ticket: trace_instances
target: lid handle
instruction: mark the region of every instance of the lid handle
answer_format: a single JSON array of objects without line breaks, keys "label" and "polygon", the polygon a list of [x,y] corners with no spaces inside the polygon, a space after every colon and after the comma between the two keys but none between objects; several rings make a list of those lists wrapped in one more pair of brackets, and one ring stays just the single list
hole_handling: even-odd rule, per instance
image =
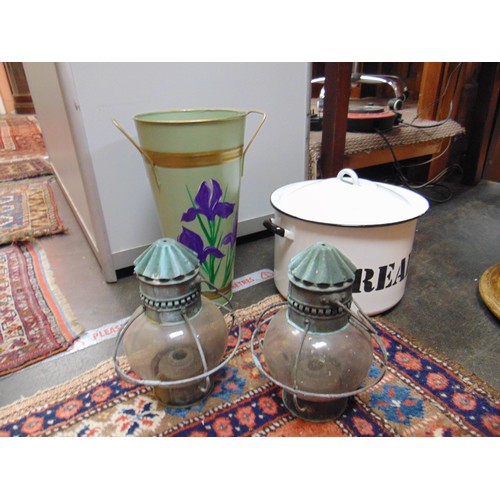
[{"label": "lid handle", "polygon": [[[360,186],[359,178],[358,177],[354,170],[347,168],[341,170],[340,171],[337,175],[337,178],[344,182],[347,182],[353,185]],[[347,176],[350,180],[344,180]]]}]

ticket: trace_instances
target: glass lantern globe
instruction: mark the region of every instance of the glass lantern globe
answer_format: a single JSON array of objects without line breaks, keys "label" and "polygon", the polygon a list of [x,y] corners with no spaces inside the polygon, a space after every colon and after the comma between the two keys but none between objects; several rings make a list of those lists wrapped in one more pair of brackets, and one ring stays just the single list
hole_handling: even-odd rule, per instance
[{"label": "glass lantern globe", "polygon": [[[317,243],[295,256],[289,264],[289,292],[286,308],[281,308],[272,318],[268,324],[263,342],[259,340],[266,369],[253,349],[252,356],[259,370],[283,389],[283,401],[291,413],[305,420],[318,421],[335,419],[346,410],[349,396],[367,388],[360,389],[370,370],[373,358],[372,337],[376,332],[362,312],[351,312],[352,294],[356,267],[333,246],[325,243]],[[258,333],[260,325],[254,330],[254,338]],[[384,369],[375,384],[383,377]]]},{"label": "glass lantern globe", "polygon": [[[213,387],[213,374],[229,361],[236,352],[240,339],[230,355],[223,361],[228,342],[229,329],[220,308],[201,294],[201,279],[199,275],[199,262],[195,253],[173,239],[165,238],[157,241],[134,261],[134,271],[139,281],[140,296],[142,304],[132,315],[118,337],[115,350],[115,367],[120,376],[130,382],[153,386],[155,395],[162,403],[171,406],[189,406],[209,395]],[[116,356],[120,342],[131,369],[141,380],[125,375],[117,362]]]}]

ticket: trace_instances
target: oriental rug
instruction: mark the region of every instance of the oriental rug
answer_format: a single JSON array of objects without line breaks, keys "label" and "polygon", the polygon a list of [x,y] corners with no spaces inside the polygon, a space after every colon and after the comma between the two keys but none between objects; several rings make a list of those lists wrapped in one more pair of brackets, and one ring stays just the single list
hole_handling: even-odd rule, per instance
[{"label": "oriental rug", "polygon": [[67,349],[82,331],[66,301],[55,283],[44,250],[36,243],[27,242],[1,247],[0,252],[0,377],[9,374],[54,355]]},{"label": "oriental rug", "polygon": [[48,155],[40,127],[36,118],[34,115],[0,115],[0,162],[2,162],[30,157],[30,158]]},{"label": "oriental rug", "polygon": [[53,177],[31,180],[26,180],[0,183],[0,244],[9,243],[15,241],[40,237],[64,232],[65,229],[60,219],[55,201],[53,188],[55,181]]},{"label": "oriental rug", "polygon": [[42,176],[50,175],[54,174],[54,170],[49,162],[43,158],[37,158],[33,159],[11,161],[3,163],[0,163],[0,182],[7,182]]},{"label": "oriental rug", "polygon": [[[253,363],[249,343],[258,318],[267,307],[283,300],[280,295],[274,295],[250,307],[234,312],[241,323],[243,339],[236,356],[217,373],[213,392],[206,400],[187,408],[169,408],[158,402],[150,388],[125,382],[117,376],[112,360],[107,360],[91,370],[61,385],[45,390],[0,409],[0,436],[287,436],[316,437],[340,436],[500,436],[499,393],[440,356],[419,345],[405,334],[376,320],[377,331],[388,352],[387,374],[377,385],[353,398],[345,413],[338,419],[322,423],[313,423],[294,418],[282,403],[281,389],[262,376]],[[375,377],[381,363],[374,361],[370,377]],[[236,339],[231,335],[228,349],[235,345]],[[126,359],[120,358],[122,369],[127,369]]]}]

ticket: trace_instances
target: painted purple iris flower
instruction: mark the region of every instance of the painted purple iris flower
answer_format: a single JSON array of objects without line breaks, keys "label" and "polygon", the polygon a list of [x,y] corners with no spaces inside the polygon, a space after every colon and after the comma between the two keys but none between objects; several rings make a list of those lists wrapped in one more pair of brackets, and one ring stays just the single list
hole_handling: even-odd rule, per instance
[{"label": "painted purple iris flower", "polygon": [[201,264],[203,264],[209,255],[212,255],[217,258],[223,258],[224,254],[220,250],[213,246],[204,247],[204,243],[202,239],[199,235],[183,226],[181,234],[177,238],[179,242],[192,250],[196,253]]},{"label": "painted purple iris flower", "polygon": [[234,218],[234,219],[232,231],[230,233],[226,234],[222,240],[222,244],[225,245],[230,245],[231,247],[236,243],[237,233],[237,226],[238,228],[237,221],[237,217]]},{"label": "painted purple iris flower", "polygon": [[204,215],[208,221],[213,221],[216,217],[220,217],[224,219],[230,216],[234,210],[234,203],[222,202],[221,200],[223,193],[219,183],[214,179],[212,179],[212,190],[208,182],[204,181],[200,186],[198,191],[194,199],[195,205],[182,214],[182,222],[190,222],[194,220],[197,215]]},{"label": "painted purple iris flower", "polygon": [[[202,269],[210,283],[214,284],[219,272],[223,273],[223,281],[219,286],[223,287],[231,281],[237,223],[235,218],[231,232],[223,236],[224,226],[221,219],[228,219],[235,211],[235,203],[224,202],[227,193],[223,193],[220,185],[214,178],[201,183],[194,198],[187,185],[186,188],[191,204],[181,216],[182,233],[177,237],[178,241],[195,252],[198,257]],[[226,254],[219,250],[221,245],[228,245]],[[184,226],[192,223],[196,228],[196,232]]]}]

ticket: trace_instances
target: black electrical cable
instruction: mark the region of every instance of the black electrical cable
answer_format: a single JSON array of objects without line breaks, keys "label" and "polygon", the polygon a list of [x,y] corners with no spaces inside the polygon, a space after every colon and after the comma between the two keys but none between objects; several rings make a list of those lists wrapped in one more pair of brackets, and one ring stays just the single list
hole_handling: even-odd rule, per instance
[{"label": "black electrical cable", "polygon": [[386,144],[391,154],[396,172],[402,185],[411,190],[416,191],[428,188],[433,189],[438,191],[441,190],[445,193],[442,198],[435,198],[427,193],[420,193],[430,201],[438,203],[443,203],[450,200],[452,198],[453,194],[450,188],[442,184],[437,183],[436,180],[440,180],[450,170],[445,170],[429,181],[421,185],[412,185],[402,172],[402,168],[389,141],[383,132],[379,130],[376,130]]},{"label": "black electrical cable", "polygon": [[[388,139],[380,130],[375,130],[382,138],[390,150],[396,172],[402,185],[409,189],[414,191],[429,188],[436,190],[442,190],[446,193],[443,198],[439,199],[434,198],[428,194],[423,195],[428,199],[437,203],[443,203],[450,200],[453,194],[450,188],[442,184],[435,182],[451,171],[448,168],[426,183],[419,185],[412,185],[402,172],[402,168]],[[431,128],[435,128],[443,125],[450,120],[462,69],[463,64],[461,61],[453,70],[448,77],[444,90],[437,100],[430,104],[430,106],[440,101],[446,94],[454,73],[458,72],[456,77],[448,116],[442,121],[428,125],[415,125],[413,122],[418,118],[418,114],[411,123],[400,122],[401,125],[406,126],[423,129]],[[408,165],[407,168],[423,165],[433,160],[413,165]]]},{"label": "black electrical cable", "polygon": [[448,115],[445,119],[437,123],[426,125],[415,125],[413,122],[417,119],[419,115],[417,114],[411,123],[401,122],[401,125],[415,128],[424,129],[435,128],[443,125],[448,122],[451,118],[452,113],[457,90],[460,77],[462,70],[463,64],[461,61],[453,70],[448,77],[447,82],[443,91],[436,101],[428,105],[426,109],[431,106],[440,101],[446,94],[452,78],[453,74],[458,71],[456,78],[449,110]]},{"label": "black electrical cable", "polygon": [[443,125],[448,122],[451,118],[452,106],[453,103],[450,104],[450,110],[448,116],[444,120],[434,124],[426,125],[416,125],[412,123],[407,123],[403,121],[402,120],[400,124],[403,126],[421,129],[426,129],[435,128]]}]

